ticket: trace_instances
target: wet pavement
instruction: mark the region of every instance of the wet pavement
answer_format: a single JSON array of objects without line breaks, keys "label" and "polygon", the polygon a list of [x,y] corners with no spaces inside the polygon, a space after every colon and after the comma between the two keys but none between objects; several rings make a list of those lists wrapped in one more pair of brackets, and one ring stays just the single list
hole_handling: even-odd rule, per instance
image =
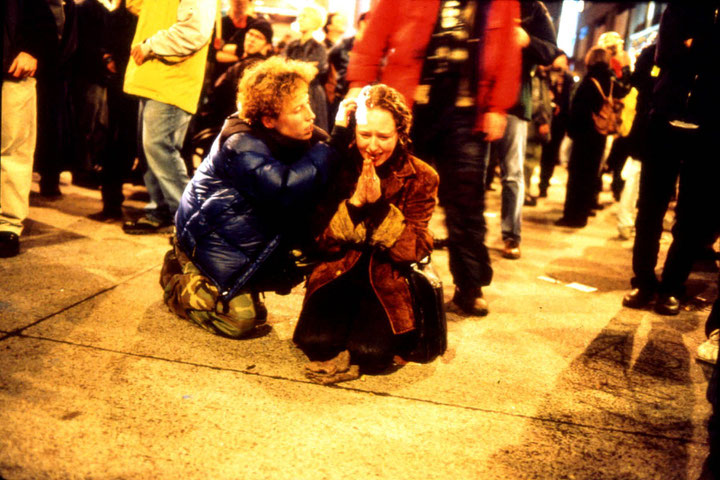
[{"label": "wet pavement", "polygon": [[[164,305],[158,280],[163,254],[169,247],[166,235],[130,236],[122,233],[119,222],[100,223],[85,217],[101,209],[100,192],[64,184],[62,198],[51,202],[34,195],[20,256],[0,261],[0,477],[7,479],[175,479],[179,478],[276,479],[392,478],[553,479],[699,479],[708,450],[706,424],[710,409],[704,395],[711,368],[695,360],[695,350],[704,339],[704,322],[716,293],[716,273],[707,267],[693,273],[688,283],[690,301],[677,317],[662,317],[649,310],[624,309],[620,300],[629,287],[632,240],[619,240],[615,226],[615,207],[608,192],[601,197],[606,206],[582,231],[553,226],[564,201],[563,171],[537,207],[525,207],[521,260],[501,258],[499,183],[488,195],[488,239],[496,276],[484,291],[492,313],[483,318],[448,315],[449,345],[446,355],[427,365],[409,363],[395,371],[329,387],[312,384],[303,375],[304,356],[290,341],[304,293],[299,286],[288,296],[267,295],[268,326],[252,339],[232,340],[214,336],[172,315]],[[442,277],[447,299],[453,290],[445,249],[433,254],[433,264]],[[126,185],[128,216],[139,215],[144,188]],[[431,225],[437,237],[443,235],[442,211],[438,210]],[[660,265],[671,236],[664,233]]]}]

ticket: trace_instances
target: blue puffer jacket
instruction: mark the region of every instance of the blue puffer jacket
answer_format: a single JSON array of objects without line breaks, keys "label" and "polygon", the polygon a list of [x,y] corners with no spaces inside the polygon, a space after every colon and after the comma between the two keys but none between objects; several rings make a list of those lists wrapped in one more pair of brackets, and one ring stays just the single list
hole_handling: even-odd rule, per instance
[{"label": "blue puffer jacket", "polygon": [[318,128],[310,141],[296,141],[283,136],[272,130],[253,128],[232,116],[184,191],[176,216],[177,241],[180,247],[203,273],[215,283],[224,298],[229,299],[236,295],[281,244],[285,249],[308,233],[309,219],[326,188],[330,174],[337,162],[337,153],[326,143],[328,136]]}]

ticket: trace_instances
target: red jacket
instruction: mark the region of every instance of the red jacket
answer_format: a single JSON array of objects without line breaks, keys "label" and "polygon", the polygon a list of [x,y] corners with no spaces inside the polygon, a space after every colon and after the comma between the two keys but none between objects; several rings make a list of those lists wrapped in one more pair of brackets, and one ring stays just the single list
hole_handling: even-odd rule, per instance
[{"label": "red jacket", "polygon": [[[441,0],[379,0],[371,12],[368,25],[361,40],[356,41],[350,56],[347,77],[351,88],[364,86],[377,81],[390,85],[402,93],[410,106],[413,102],[415,90],[419,82],[428,44],[437,20]],[[519,2],[515,0],[496,0],[489,2],[477,2],[478,8],[489,8],[484,42],[483,57],[479,65],[480,73],[477,97],[478,117],[487,112],[504,112],[515,104],[520,86],[521,60],[521,49],[515,40],[514,30],[515,20],[520,18]],[[387,53],[385,66],[380,65]]]}]

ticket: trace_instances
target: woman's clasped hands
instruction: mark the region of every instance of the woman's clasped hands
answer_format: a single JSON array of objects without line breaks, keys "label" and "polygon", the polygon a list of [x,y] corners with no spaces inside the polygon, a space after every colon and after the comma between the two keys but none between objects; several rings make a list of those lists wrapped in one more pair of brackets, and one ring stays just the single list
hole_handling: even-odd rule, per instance
[{"label": "woman's clasped hands", "polygon": [[367,204],[375,203],[381,196],[381,189],[380,180],[375,170],[372,160],[364,159],[362,169],[355,190],[348,203],[356,207],[361,207]]}]

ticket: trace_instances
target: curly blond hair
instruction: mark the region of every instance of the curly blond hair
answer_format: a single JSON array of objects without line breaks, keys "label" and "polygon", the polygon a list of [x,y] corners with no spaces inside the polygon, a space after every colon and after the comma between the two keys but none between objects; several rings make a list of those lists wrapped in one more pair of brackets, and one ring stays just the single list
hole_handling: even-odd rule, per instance
[{"label": "curly blond hair", "polygon": [[240,117],[252,125],[259,125],[263,116],[277,118],[286,102],[294,95],[303,83],[309,85],[316,73],[315,67],[309,63],[293,60],[275,56],[253,66],[244,73],[239,83],[237,100]]},{"label": "curly blond hair", "polygon": [[398,136],[398,142],[403,151],[407,152],[411,146],[410,131],[412,124],[412,114],[405,101],[404,97],[400,92],[393,88],[384,84],[377,84],[367,87],[367,98],[365,103],[368,109],[373,108],[381,108],[386,110],[391,113],[396,125]]}]

